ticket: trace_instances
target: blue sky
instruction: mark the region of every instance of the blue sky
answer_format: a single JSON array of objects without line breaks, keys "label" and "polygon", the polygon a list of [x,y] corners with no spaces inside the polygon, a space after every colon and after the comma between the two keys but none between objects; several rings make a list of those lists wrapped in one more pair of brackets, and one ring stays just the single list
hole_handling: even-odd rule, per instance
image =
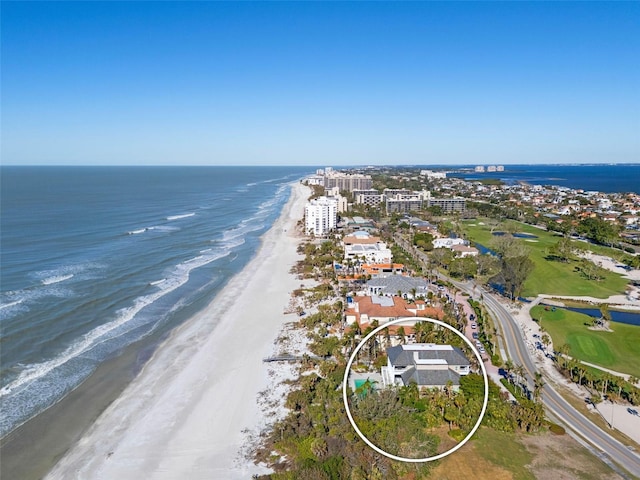
[{"label": "blue sky", "polygon": [[1,2],[2,77],[2,164],[214,165],[219,164],[309,165],[640,162],[640,2],[261,2]]}]

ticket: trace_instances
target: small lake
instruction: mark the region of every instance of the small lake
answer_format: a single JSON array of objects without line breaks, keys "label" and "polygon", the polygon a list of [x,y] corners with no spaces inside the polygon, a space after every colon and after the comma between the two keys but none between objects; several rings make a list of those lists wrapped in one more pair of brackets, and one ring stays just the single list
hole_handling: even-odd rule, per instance
[{"label": "small lake", "polygon": [[490,254],[494,256],[499,256],[496,252],[481,244],[476,242],[472,242],[473,246],[475,246],[478,250],[481,255],[488,254]]},{"label": "small lake", "polygon": [[[636,312],[610,310],[611,319],[615,322],[633,325],[640,326],[640,313]],[[596,308],[585,308],[563,307],[564,309],[588,315],[592,317],[599,318],[601,315],[600,310]]]},{"label": "small lake", "polygon": [[[500,256],[496,252],[489,248],[481,244],[476,242],[472,242],[473,246],[475,246],[479,251],[480,255],[489,254],[495,256]],[[537,236],[529,233],[520,232],[518,233],[514,233],[512,237],[527,239],[533,239],[538,238]],[[498,231],[491,234],[494,236],[502,236],[507,235],[508,232]]]},{"label": "small lake", "polygon": [[[522,232],[517,232],[519,233],[513,233],[512,236],[517,238],[532,239],[539,238],[536,235]],[[507,232],[499,231],[495,232],[493,232],[492,235],[497,236],[502,236],[507,235]]]}]

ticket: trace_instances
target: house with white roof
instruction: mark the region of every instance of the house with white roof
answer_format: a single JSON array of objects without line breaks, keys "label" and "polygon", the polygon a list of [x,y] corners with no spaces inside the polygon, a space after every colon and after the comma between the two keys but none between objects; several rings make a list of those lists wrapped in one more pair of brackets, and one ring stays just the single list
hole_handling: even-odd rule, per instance
[{"label": "house with white roof", "polygon": [[462,245],[466,242],[461,238],[451,238],[447,237],[445,238],[438,238],[433,240],[433,245],[434,249],[439,248],[447,248],[451,249],[455,245]]},{"label": "house with white roof", "polygon": [[392,259],[392,255],[391,251],[379,237],[371,236],[367,231],[358,231],[343,238],[344,250],[344,256],[345,262],[351,260],[360,260],[367,263],[391,263]]}]

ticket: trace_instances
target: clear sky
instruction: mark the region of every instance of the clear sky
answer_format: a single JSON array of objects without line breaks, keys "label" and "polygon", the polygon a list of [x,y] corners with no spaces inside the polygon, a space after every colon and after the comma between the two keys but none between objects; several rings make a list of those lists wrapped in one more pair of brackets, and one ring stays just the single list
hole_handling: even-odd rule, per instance
[{"label": "clear sky", "polygon": [[240,164],[301,165],[640,162],[640,2],[292,2],[68,2],[1,2],[2,84],[2,164]]}]

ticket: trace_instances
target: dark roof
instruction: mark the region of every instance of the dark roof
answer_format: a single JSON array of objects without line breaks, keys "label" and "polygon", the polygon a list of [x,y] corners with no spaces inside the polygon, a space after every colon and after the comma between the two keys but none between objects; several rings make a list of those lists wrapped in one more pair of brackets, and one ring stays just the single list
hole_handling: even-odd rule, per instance
[{"label": "dark roof", "polygon": [[392,276],[373,278],[367,282],[367,287],[382,287],[384,292],[395,294],[399,291],[406,293],[411,293],[412,288],[416,288],[416,293],[425,293],[427,290],[428,282],[421,278],[410,277],[399,275],[390,275]]},{"label": "dark roof", "polygon": [[450,380],[453,385],[459,385],[460,375],[449,369],[444,370],[418,370],[414,367],[411,367],[401,374],[401,377],[404,385],[408,385],[413,382],[420,386],[445,386]]},{"label": "dark roof", "polygon": [[[454,347],[450,350],[440,350],[436,349],[430,350],[411,349],[412,345],[398,345],[398,346],[387,348],[387,356],[392,365],[397,366],[405,366],[414,365],[414,351],[418,350],[418,358],[423,360],[430,359],[438,359],[445,360],[448,365],[470,365],[469,361],[459,347]],[[423,344],[414,344],[417,345],[425,345]]]}]

